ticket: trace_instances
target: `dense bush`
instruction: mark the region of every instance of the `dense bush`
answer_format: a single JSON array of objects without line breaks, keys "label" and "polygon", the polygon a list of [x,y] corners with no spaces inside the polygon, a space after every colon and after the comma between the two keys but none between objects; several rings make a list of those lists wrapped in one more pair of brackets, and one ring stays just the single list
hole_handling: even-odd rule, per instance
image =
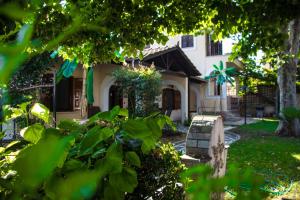
[{"label": "dense bush", "polygon": [[159,96],[161,92],[161,74],[156,70],[154,66],[149,67],[140,65],[133,67],[127,65],[117,69],[112,73],[117,83],[120,87],[120,93],[123,95],[127,95],[128,99],[128,105],[129,115],[134,117],[137,116],[143,117],[147,116],[153,112],[158,111],[158,106],[155,102],[158,95]]},{"label": "dense bush", "polygon": [[[161,130],[164,125],[171,122],[167,117],[157,114],[145,118],[129,119],[127,111],[116,107],[109,112],[104,112],[97,114],[90,118],[86,124],[81,125],[76,122],[67,120],[61,121],[57,128],[47,128],[40,123],[36,123],[29,126],[22,130],[23,140],[13,142],[4,147],[0,147],[0,154],[1,158],[0,199],[111,199],[124,199],[126,194],[132,193],[139,184],[140,177],[147,176],[147,170],[143,173],[138,169],[142,169],[152,161],[147,160],[147,155],[156,155],[157,143],[161,135]],[[35,114],[35,110],[30,112],[45,122],[49,121],[47,110],[37,109],[43,112]],[[163,157],[161,162],[174,162],[168,159],[176,158],[175,163],[179,162],[176,154],[168,158],[163,156],[173,155],[166,153],[162,147],[160,152]],[[176,179],[171,175],[169,180],[164,179],[164,183],[171,182],[178,179],[178,173]],[[160,169],[156,164],[156,170],[161,170],[164,174],[169,169]]]},{"label": "dense bush", "polygon": [[142,167],[137,170],[138,174],[138,181],[139,183],[132,194],[128,194],[126,198],[130,200],[137,199],[149,199],[150,197],[153,199],[163,199],[184,200],[184,188],[179,184],[180,180],[180,174],[185,168],[181,162],[179,153],[175,149],[172,144],[163,144],[155,149],[148,155],[142,155],[141,157]]}]

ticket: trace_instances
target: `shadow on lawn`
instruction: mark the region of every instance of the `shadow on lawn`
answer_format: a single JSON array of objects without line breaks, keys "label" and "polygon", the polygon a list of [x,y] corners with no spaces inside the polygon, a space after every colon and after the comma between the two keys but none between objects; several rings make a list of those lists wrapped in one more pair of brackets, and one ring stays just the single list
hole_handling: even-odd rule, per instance
[{"label": "shadow on lawn", "polygon": [[[233,131],[241,135],[241,140],[231,145],[228,154],[228,164],[232,164],[237,163],[242,168],[252,167],[256,172],[268,171],[275,176],[274,182],[286,187],[288,187],[290,179],[293,181],[293,186],[287,194],[283,195],[285,198],[296,199],[300,199],[300,138],[285,138],[276,136],[273,134],[277,127],[278,121],[274,120],[263,120],[256,123],[247,125],[243,125],[234,129]],[[270,195],[269,199],[282,199],[278,197]]]}]

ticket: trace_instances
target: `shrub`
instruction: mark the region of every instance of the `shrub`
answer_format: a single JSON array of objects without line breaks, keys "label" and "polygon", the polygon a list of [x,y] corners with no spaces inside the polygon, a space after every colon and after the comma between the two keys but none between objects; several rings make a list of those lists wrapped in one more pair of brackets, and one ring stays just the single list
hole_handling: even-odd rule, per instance
[{"label": "shrub", "polygon": [[[163,147],[160,154],[156,153],[157,143],[162,134],[161,130],[164,125],[170,121],[166,116],[158,115],[149,116],[145,118],[129,119],[127,110],[116,107],[110,111],[99,113],[91,117],[86,124],[81,125],[76,122],[68,120],[61,121],[57,128],[47,128],[39,123],[33,124],[24,129],[22,135],[24,139],[19,141],[15,141],[0,149],[0,165],[1,169],[0,188],[0,199],[124,199],[126,194],[132,193],[138,185],[139,178],[147,175],[149,171],[144,171],[138,170],[149,165],[150,157],[146,159],[148,154],[152,152],[156,156],[161,155],[161,162],[170,162],[163,166],[171,167],[171,163],[179,162],[175,154],[167,154]],[[38,113],[39,109],[31,109],[31,114],[38,118],[47,122],[46,112]],[[155,170],[157,170],[170,175],[168,168],[162,169],[157,164]],[[167,180],[163,179],[165,183],[173,184],[175,174]],[[140,176],[139,173],[146,173]]]},{"label": "shrub", "polygon": [[142,167],[137,170],[138,174],[138,185],[135,189],[133,193],[127,195],[126,199],[130,200],[137,199],[163,199],[184,200],[184,188],[178,184],[180,181],[180,173],[186,168],[181,162],[179,153],[175,149],[172,144],[168,144],[163,144],[155,149],[148,155],[141,155]]},{"label": "shrub", "polygon": [[299,120],[300,116],[300,109],[293,107],[286,107],[288,108],[284,108],[282,111],[283,118],[288,121],[291,121],[298,118]]},{"label": "shrub", "polygon": [[155,102],[158,95],[159,96],[161,92],[161,77],[160,73],[156,70],[154,66],[147,67],[147,66],[138,65],[134,67],[126,66],[116,69],[113,73],[114,78],[116,79],[116,83],[120,86],[120,93],[128,96],[128,102],[129,116],[134,117],[138,116],[140,117],[144,117],[158,110],[158,106]]}]

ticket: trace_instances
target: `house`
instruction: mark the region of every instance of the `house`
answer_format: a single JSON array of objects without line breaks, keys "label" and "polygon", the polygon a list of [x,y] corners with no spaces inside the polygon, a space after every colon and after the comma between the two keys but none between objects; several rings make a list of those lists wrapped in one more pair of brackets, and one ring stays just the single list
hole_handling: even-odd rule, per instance
[{"label": "house", "polygon": [[[232,46],[232,40],[228,39],[223,40],[215,43],[209,35],[192,36],[194,35],[176,35],[176,36],[169,38],[169,40],[166,44],[166,46],[178,45],[189,59],[195,65],[197,69],[201,74],[200,78],[203,79],[210,74],[214,70],[213,66],[214,64],[218,65],[221,61],[227,66],[234,67],[238,70],[242,68],[242,64],[237,61],[233,62],[229,62],[228,58],[230,54]],[[238,89],[239,82],[237,78],[235,78],[235,83],[232,85],[228,84],[224,84],[221,90],[215,79],[209,80],[199,86],[201,87],[196,89],[200,97],[195,103],[191,102],[190,107],[190,111],[195,112],[203,112],[214,113],[220,111],[220,94],[222,99],[222,111],[229,111],[233,109],[236,109],[238,101]],[[162,45],[159,44],[154,44],[148,48],[156,48]],[[222,96],[220,93],[222,90]],[[195,99],[192,96],[191,99]]]},{"label": "house", "polygon": [[[227,64],[237,65],[228,62],[228,55],[223,55],[223,46],[222,42],[213,42],[210,37],[206,36],[179,35],[171,38],[165,46],[156,44],[146,47],[143,52],[144,56],[143,60],[139,60],[131,59],[130,62],[140,62],[143,64],[149,64],[153,63],[158,71],[162,74],[162,92],[158,99],[159,106],[163,111],[168,110],[173,110],[170,114],[173,120],[182,122],[194,113],[205,112],[218,112],[220,108],[219,103],[220,89],[214,80],[207,81],[203,79],[213,71],[212,65],[217,64],[221,61]],[[94,107],[98,107],[102,111],[107,111],[117,104],[126,108],[128,100],[117,92],[117,86],[111,74],[116,68],[121,66],[118,64],[97,64],[94,68]],[[83,72],[82,67],[78,67],[71,78],[62,80],[57,86],[56,98],[57,104],[56,108],[58,120],[65,118],[71,118],[80,119],[80,102],[82,86],[82,76]],[[223,110],[228,110],[228,86],[223,84],[223,94],[222,96]],[[51,107],[51,98],[48,94],[48,106]],[[236,90],[232,93],[236,96]]]}]

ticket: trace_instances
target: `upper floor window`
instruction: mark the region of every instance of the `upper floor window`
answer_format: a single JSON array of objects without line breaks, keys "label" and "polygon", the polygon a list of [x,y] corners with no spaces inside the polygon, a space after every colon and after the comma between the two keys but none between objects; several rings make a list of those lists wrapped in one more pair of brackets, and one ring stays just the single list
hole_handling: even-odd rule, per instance
[{"label": "upper floor window", "polygon": [[150,44],[148,44],[143,48],[146,49],[150,48]]},{"label": "upper floor window", "polygon": [[207,56],[223,55],[222,46],[222,41],[220,41],[214,42],[209,34],[208,36],[207,34],[206,38],[206,42]]},{"label": "upper floor window", "polygon": [[181,37],[181,47],[183,48],[194,47],[194,40],[193,35],[184,35],[182,36]]}]

